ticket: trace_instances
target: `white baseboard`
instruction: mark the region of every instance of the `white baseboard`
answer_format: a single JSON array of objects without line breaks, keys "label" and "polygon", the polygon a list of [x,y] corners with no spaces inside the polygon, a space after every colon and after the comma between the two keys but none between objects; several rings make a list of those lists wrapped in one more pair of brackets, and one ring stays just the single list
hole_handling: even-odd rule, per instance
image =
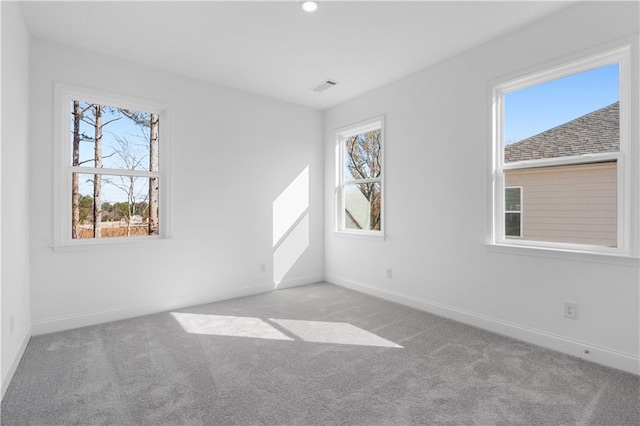
[{"label": "white baseboard", "polygon": [[13,377],[24,354],[29,341],[31,337],[31,330],[28,330],[18,351],[15,357],[12,361],[9,369],[4,377],[2,377],[1,392],[2,400],[6,392]]},{"label": "white baseboard", "polygon": [[[383,289],[335,276],[328,275],[324,277],[327,282],[384,299],[464,323],[485,329],[493,332],[554,350],[600,364],[639,375],[640,371],[640,357],[635,355],[557,335],[540,330],[504,321],[450,306]],[[589,351],[585,355],[585,350]]]},{"label": "white baseboard", "polygon": [[239,288],[222,290],[210,293],[200,294],[174,299],[170,299],[149,304],[120,307],[112,309],[54,318],[38,321],[32,323],[32,335],[40,335],[114,321],[162,312],[170,310],[183,308],[263,293],[278,289],[314,283],[324,280],[324,276],[312,276],[281,281],[277,287],[272,283],[256,284],[244,286]]}]

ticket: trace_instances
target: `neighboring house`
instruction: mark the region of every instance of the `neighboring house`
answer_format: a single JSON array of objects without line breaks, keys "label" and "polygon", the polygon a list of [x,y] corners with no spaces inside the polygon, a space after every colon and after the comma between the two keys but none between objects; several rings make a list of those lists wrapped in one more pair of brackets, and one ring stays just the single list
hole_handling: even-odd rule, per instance
[{"label": "neighboring house", "polygon": [[361,229],[368,230],[370,227],[370,217],[371,203],[356,186],[349,190],[345,191],[345,229]]},{"label": "neighboring house", "polygon": [[[505,171],[505,229],[507,238],[615,246],[617,241],[617,166],[615,161],[575,165],[531,168]],[[619,151],[619,101],[608,106],[536,135],[505,147],[505,163],[522,161]]]}]

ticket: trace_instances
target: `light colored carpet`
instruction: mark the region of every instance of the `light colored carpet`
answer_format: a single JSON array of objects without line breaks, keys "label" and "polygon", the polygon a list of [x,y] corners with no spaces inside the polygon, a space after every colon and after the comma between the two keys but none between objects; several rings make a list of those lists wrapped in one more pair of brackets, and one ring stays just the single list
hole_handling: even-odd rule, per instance
[{"label": "light colored carpet", "polygon": [[639,377],[604,367],[331,285],[322,283],[32,338],[2,404],[2,425],[135,424],[157,425],[272,424],[312,425],[437,424],[525,425],[594,424],[623,425],[640,424]]}]

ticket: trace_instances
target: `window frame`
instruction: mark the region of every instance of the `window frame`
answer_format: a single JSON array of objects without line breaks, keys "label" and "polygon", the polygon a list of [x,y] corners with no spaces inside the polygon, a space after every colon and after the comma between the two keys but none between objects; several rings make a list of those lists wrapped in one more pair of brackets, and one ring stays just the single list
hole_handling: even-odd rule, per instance
[{"label": "window frame", "polygon": [[[488,232],[488,245],[557,251],[627,257],[637,257],[637,219],[633,219],[638,210],[637,201],[638,186],[631,178],[638,175],[637,123],[631,121],[631,111],[637,111],[637,98],[632,90],[638,90],[632,86],[632,75],[637,76],[637,68],[632,66],[632,55],[637,55],[637,40],[628,43],[606,50],[558,63],[548,65],[489,83],[491,124],[489,139],[491,156],[489,160],[490,168],[490,190]],[[619,63],[620,141],[620,151],[614,152],[587,154],[577,156],[530,160],[506,163],[504,159],[504,94],[553,80],[614,63]],[[506,238],[504,226],[505,206],[505,172],[509,170],[526,169],[551,166],[595,163],[604,161],[617,161],[617,247],[607,247],[596,245],[579,244],[526,240],[522,238]]]},{"label": "window frame", "polygon": [[[384,116],[378,116],[365,120],[334,130],[336,144],[335,149],[335,169],[334,220],[335,226],[333,231],[340,235],[362,237],[376,239],[384,239],[385,223],[385,186],[384,182],[385,172],[385,131]],[[376,129],[380,129],[381,135],[380,157],[381,161],[380,175],[378,178],[354,180],[345,181],[344,154],[344,150],[345,140],[353,136]],[[347,229],[345,226],[345,186],[360,183],[372,183],[375,182],[380,182],[380,230],[369,230]]]},{"label": "window frame", "polygon": [[[54,103],[53,191],[53,236],[52,250],[57,251],[71,251],[110,247],[117,248],[169,239],[171,234],[169,165],[170,157],[169,108],[167,104],[130,97],[99,90],[55,82],[54,87]],[[71,141],[69,136],[71,132],[70,107],[73,100],[117,107],[157,114],[159,116],[158,137],[159,164],[157,172],[76,166],[71,165]],[[127,236],[112,238],[92,238],[72,239],[71,234],[72,200],[71,176],[75,173],[121,176],[159,177],[159,234],[147,236]]]},{"label": "window frame", "polygon": [[[516,238],[523,238],[523,186],[505,186],[505,194],[507,189],[519,189],[520,201],[520,210],[517,211],[513,210],[504,210],[505,216],[510,213],[511,215],[516,213],[520,215],[519,235],[515,236],[508,235],[509,239]],[[507,237],[505,229],[505,240]],[[505,199],[506,201],[506,196]]]}]

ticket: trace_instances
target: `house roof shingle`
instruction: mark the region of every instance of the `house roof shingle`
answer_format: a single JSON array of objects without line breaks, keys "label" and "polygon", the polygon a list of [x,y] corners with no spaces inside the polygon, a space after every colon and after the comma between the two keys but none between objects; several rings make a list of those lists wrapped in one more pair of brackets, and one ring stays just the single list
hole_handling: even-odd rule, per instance
[{"label": "house roof shingle", "polygon": [[582,116],[563,124],[505,147],[505,162],[510,162],[579,155],[583,154],[619,151],[619,101],[610,105]]}]

